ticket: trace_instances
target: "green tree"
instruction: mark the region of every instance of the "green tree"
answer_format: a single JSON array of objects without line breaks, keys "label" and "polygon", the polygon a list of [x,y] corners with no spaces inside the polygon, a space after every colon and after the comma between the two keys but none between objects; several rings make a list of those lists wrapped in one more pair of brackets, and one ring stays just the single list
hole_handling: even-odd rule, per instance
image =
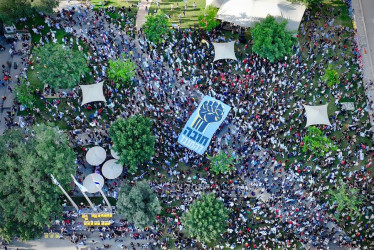
[{"label": "green tree", "polygon": [[152,123],[150,119],[142,117],[141,115],[136,115],[138,116],[133,116],[125,120],[119,119],[112,124],[109,130],[109,133],[113,143],[113,147],[114,151],[118,153],[120,157],[120,162],[130,167],[129,172],[134,173],[136,172],[138,164],[142,163],[151,159],[151,157],[155,152],[154,148],[155,142],[155,136],[151,132],[151,127]]},{"label": "green tree", "polygon": [[53,8],[58,6],[58,0],[0,0],[0,18],[3,22],[8,24],[16,21],[21,18],[30,17],[36,11],[41,11],[47,14],[53,13]]},{"label": "green tree", "polygon": [[327,152],[332,151],[337,151],[337,147],[333,145],[330,139],[325,136],[324,136],[322,131],[315,127],[311,126],[312,127],[308,127],[307,135],[304,138],[303,142],[304,144],[302,149],[304,153],[305,152],[311,151],[312,153],[313,154],[320,155],[324,156]]},{"label": "green tree", "polygon": [[70,89],[74,87],[79,83],[81,76],[87,74],[89,70],[86,60],[82,51],[76,51],[69,48],[65,46],[58,44],[52,44],[52,43],[41,46],[36,49],[36,54],[40,59],[40,64],[36,66],[39,73],[39,77],[43,84],[49,84],[52,88],[57,89]]},{"label": "green tree", "polygon": [[158,11],[158,14],[148,15],[145,24],[143,25],[144,31],[148,40],[156,44],[158,44],[162,42],[164,38],[168,35],[169,31],[170,22],[166,15],[161,11]]},{"label": "green tree", "polygon": [[220,151],[219,153],[212,156],[208,156],[208,159],[211,161],[210,166],[211,171],[212,171],[216,174],[225,173],[230,172],[233,166],[235,159],[232,155],[232,152],[227,153],[223,151]]},{"label": "green tree", "polygon": [[22,78],[21,77],[20,84],[15,86],[14,90],[15,92],[15,96],[18,102],[20,102],[20,103],[28,108],[32,108],[35,103],[37,100],[36,96],[32,93],[36,90],[34,89],[33,89],[30,83],[26,79]]},{"label": "green tree", "polygon": [[215,198],[214,194],[204,194],[198,199],[193,202],[189,208],[188,212],[182,217],[182,222],[187,233],[192,237],[196,237],[200,241],[207,243],[214,241],[226,230],[227,226],[228,214],[228,210],[224,206],[223,202]]},{"label": "green tree", "polygon": [[337,71],[330,65],[325,71],[325,75],[322,78],[323,81],[326,82],[327,86],[331,88],[334,85],[339,83],[339,75]]},{"label": "green tree", "polygon": [[118,83],[118,82],[125,83],[129,85],[130,81],[135,75],[136,64],[132,61],[130,59],[126,59],[123,57],[118,58],[120,59],[114,60],[109,60],[109,64],[108,77]]},{"label": "green tree", "polygon": [[137,182],[134,187],[130,187],[127,183],[121,187],[118,198],[117,204],[117,208],[118,214],[122,215],[126,219],[135,224],[136,227],[143,228],[147,227],[152,225],[155,220],[156,216],[161,212],[161,207],[159,199],[150,187],[146,180],[142,180],[144,181]]},{"label": "green tree", "polygon": [[253,46],[252,48],[254,52],[264,58],[266,58],[273,62],[276,60],[281,59],[292,54],[292,46],[296,43],[296,39],[292,36],[291,32],[287,31],[286,28],[287,21],[286,20],[280,23],[276,22],[274,17],[268,16],[258,24],[257,22],[251,30],[253,42]]},{"label": "green tree", "polygon": [[0,138],[0,177],[1,181],[0,190],[0,237],[9,242],[14,236],[18,236],[22,240],[29,240],[42,234],[45,225],[50,225],[49,219],[58,216],[62,213],[62,207],[58,199],[62,192],[52,182],[49,174],[53,174],[63,187],[68,188],[71,181],[70,174],[75,174],[75,153],[68,145],[67,135],[57,130],[56,128],[45,125],[41,125],[33,127],[25,132],[20,129],[12,129],[7,131]]},{"label": "green tree", "polygon": [[217,11],[218,13],[218,8],[215,7],[211,5],[209,5],[209,6],[205,8],[199,16],[198,18],[200,23],[200,27],[210,31],[215,28],[220,24],[220,21],[216,19]]},{"label": "green tree", "polygon": [[335,215],[336,219],[338,219],[342,216],[342,212],[346,211],[350,216],[351,217],[353,217],[359,215],[359,207],[362,203],[362,198],[360,194],[359,196],[359,190],[355,188],[347,187],[345,183],[341,180],[338,181],[339,185],[336,189],[333,190],[329,189],[328,193],[330,196],[330,204],[332,205],[336,205],[336,210]]}]

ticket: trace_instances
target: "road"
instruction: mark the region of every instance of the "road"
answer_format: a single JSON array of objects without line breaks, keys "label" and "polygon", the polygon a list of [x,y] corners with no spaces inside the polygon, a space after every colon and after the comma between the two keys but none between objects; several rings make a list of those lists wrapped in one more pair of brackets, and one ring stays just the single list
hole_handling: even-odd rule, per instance
[{"label": "road", "polygon": [[360,52],[362,56],[364,85],[366,92],[367,97],[370,103],[369,106],[372,107],[368,110],[370,115],[370,119],[372,126],[373,131],[374,129],[374,84],[370,83],[370,81],[374,82],[374,17],[374,0],[352,0],[352,4],[354,11],[354,19],[356,23],[357,29],[358,38],[360,47]]}]

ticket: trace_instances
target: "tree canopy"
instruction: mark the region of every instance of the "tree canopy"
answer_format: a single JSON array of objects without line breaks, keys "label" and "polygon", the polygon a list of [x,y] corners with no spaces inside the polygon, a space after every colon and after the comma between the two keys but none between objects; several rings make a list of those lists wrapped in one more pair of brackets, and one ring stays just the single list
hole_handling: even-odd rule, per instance
[{"label": "tree canopy", "polygon": [[15,96],[18,102],[20,102],[20,103],[28,108],[32,108],[34,104],[37,100],[36,96],[33,93],[35,90],[28,81],[24,78],[20,78],[20,84],[16,85],[14,89],[15,91]]},{"label": "tree canopy", "polygon": [[49,224],[50,216],[55,215],[59,216],[62,212],[62,207],[58,198],[61,192],[51,179],[49,174],[53,174],[62,186],[67,188],[71,180],[70,174],[75,174],[75,154],[69,146],[66,134],[59,132],[56,128],[45,125],[40,125],[24,132],[20,129],[13,129],[5,131],[4,135],[0,137],[0,177],[1,181],[0,190],[0,237],[7,241],[11,241],[14,236],[18,236],[22,240],[29,240],[42,234],[44,226]]},{"label": "tree canopy", "polygon": [[144,31],[148,40],[156,44],[158,44],[162,42],[164,38],[169,32],[169,30],[170,22],[168,18],[162,11],[158,11],[158,14],[148,15],[145,24],[143,25]]},{"label": "tree canopy", "polygon": [[36,11],[41,11],[48,14],[53,12],[53,8],[58,6],[59,0],[0,0],[0,19],[5,23],[11,23],[21,18],[28,17],[32,15]]},{"label": "tree canopy", "polygon": [[218,8],[215,7],[211,5],[210,5],[204,9],[198,18],[200,23],[200,27],[205,29],[209,31],[217,27],[220,23],[220,21],[216,19],[217,11],[218,13]]},{"label": "tree canopy", "polygon": [[327,86],[331,88],[334,85],[339,83],[339,75],[337,71],[330,65],[325,71],[325,75],[322,78],[323,81],[326,82]]},{"label": "tree canopy", "polygon": [[116,60],[109,60],[109,62],[108,77],[116,82],[125,83],[129,85],[130,81],[135,75],[136,64],[128,58],[129,59],[127,59],[122,56]]},{"label": "tree canopy", "polygon": [[196,237],[200,241],[207,243],[209,243],[217,239],[226,230],[227,226],[228,214],[228,210],[224,206],[223,202],[215,198],[214,194],[204,194],[198,199],[193,202],[190,206],[188,211],[182,218],[183,225],[186,231],[191,237]]},{"label": "tree canopy", "polygon": [[325,136],[324,136],[322,131],[315,127],[311,126],[312,127],[308,127],[308,130],[307,134],[304,138],[303,142],[304,144],[302,149],[304,153],[305,152],[311,151],[313,155],[314,154],[323,156],[327,153],[331,151],[336,151],[337,147],[333,145],[330,139]]},{"label": "tree canopy", "polygon": [[40,64],[36,66],[39,73],[39,77],[43,84],[49,84],[52,88],[57,89],[69,89],[75,87],[79,82],[82,76],[88,73],[89,71],[88,65],[86,60],[82,51],[73,50],[65,46],[58,44],[47,44],[36,49],[36,54],[40,59]]},{"label": "tree canopy", "polygon": [[362,204],[362,198],[359,194],[359,190],[355,188],[347,187],[345,183],[342,180],[338,181],[339,186],[335,189],[333,190],[329,189],[330,203],[331,204],[336,206],[336,208],[335,217],[338,219],[342,216],[343,212],[349,213],[350,217],[352,217],[358,215],[359,215],[359,205]]},{"label": "tree canopy", "polygon": [[212,156],[208,156],[209,160],[211,161],[210,166],[210,170],[217,174],[230,172],[232,167],[235,160],[235,159],[232,154],[232,152],[228,153],[224,152],[226,151],[221,151],[217,154]]},{"label": "tree canopy", "polygon": [[280,23],[276,22],[274,17],[268,15],[265,19],[255,25],[251,30],[252,37],[253,41],[253,51],[260,56],[268,59],[272,62],[283,58],[292,54],[292,48],[296,41],[296,40],[289,31],[286,30],[287,20]]},{"label": "tree canopy", "polygon": [[121,187],[117,203],[117,208],[118,214],[123,216],[137,227],[142,229],[153,224],[157,215],[161,212],[161,206],[157,196],[152,190],[146,180],[142,180],[144,181],[137,182],[134,187],[130,187],[127,183]]},{"label": "tree canopy", "polygon": [[119,119],[112,124],[109,130],[110,137],[113,143],[113,148],[115,152],[117,152],[120,157],[120,162],[130,167],[129,172],[134,173],[136,172],[138,164],[142,163],[151,159],[151,157],[155,152],[154,145],[155,147],[155,136],[151,132],[151,127],[152,123],[151,120],[140,115],[136,115],[126,119]]}]

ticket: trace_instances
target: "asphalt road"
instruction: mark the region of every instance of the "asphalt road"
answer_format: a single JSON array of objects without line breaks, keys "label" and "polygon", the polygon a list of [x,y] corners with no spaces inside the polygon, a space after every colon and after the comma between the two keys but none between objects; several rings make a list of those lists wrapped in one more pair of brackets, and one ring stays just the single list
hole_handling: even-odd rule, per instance
[{"label": "asphalt road", "polygon": [[374,70],[373,66],[374,62],[374,1],[372,0],[358,0],[362,2],[361,3],[364,21],[367,35],[368,43],[368,50],[370,50],[370,55],[371,61],[370,65],[373,76],[374,74]]}]

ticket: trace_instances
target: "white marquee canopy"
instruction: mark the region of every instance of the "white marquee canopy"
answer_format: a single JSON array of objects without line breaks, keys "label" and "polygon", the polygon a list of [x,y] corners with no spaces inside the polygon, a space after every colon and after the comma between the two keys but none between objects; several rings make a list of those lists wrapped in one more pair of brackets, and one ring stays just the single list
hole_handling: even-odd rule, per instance
[{"label": "white marquee canopy", "polygon": [[86,160],[90,165],[95,166],[99,165],[105,161],[106,157],[106,152],[104,148],[97,146],[90,148],[86,154]]},{"label": "white marquee canopy", "polygon": [[120,157],[117,152],[113,150],[113,148],[110,149],[111,155],[113,158],[118,160],[119,158],[120,160]]},{"label": "white marquee canopy", "polygon": [[99,192],[99,188],[102,188],[104,184],[104,179],[101,175],[96,173],[92,173],[87,176],[86,177],[83,182],[83,186],[87,189],[87,192],[92,193],[94,193]]},{"label": "white marquee canopy", "polygon": [[306,111],[307,121],[306,127],[310,126],[311,125],[316,125],[320,124],[327,125],[331,126],[328,116],[327,107],[328,109],[328,102],[327,104],[318,106],[315,106],[303,105]]},{"label": "white marquee canopy", "polygon": [[215,61],[223,59],[230,59],[237,60],[234,49],[235,41],[231,41],[233,42],[221,43],[213,43],[215,54],[214,61]]},{"label": "white marquee canopy", "polygon": [[81,105],[83,105],[92,102],[101,101],[106,102],[103,91],[103,82],[98,83],[89,85],[79,85],[82,91],[82,101]]},{"label": "white marquee canopy", "polygon": [[221,5],[217,14],[217,18],[227,22],[233,23],[239,26],[246,27],[253,27],[255,23],[260,21],[270,15],[274,17],[278,20],[286,19],[288,22],[286,28],[290,31],[297,31],[305,11],[306,6],[298,3],[291,3],[287,0],[227,0]]},{"label": "white marquee canopy", "polygon": [[116,162],[119,161],[115,159],[111,159],[104,163],[103,167],[102,168],[102,175],[108,179],[115,179],[120,176],[123,170],[123,166],[119,163]]}]

